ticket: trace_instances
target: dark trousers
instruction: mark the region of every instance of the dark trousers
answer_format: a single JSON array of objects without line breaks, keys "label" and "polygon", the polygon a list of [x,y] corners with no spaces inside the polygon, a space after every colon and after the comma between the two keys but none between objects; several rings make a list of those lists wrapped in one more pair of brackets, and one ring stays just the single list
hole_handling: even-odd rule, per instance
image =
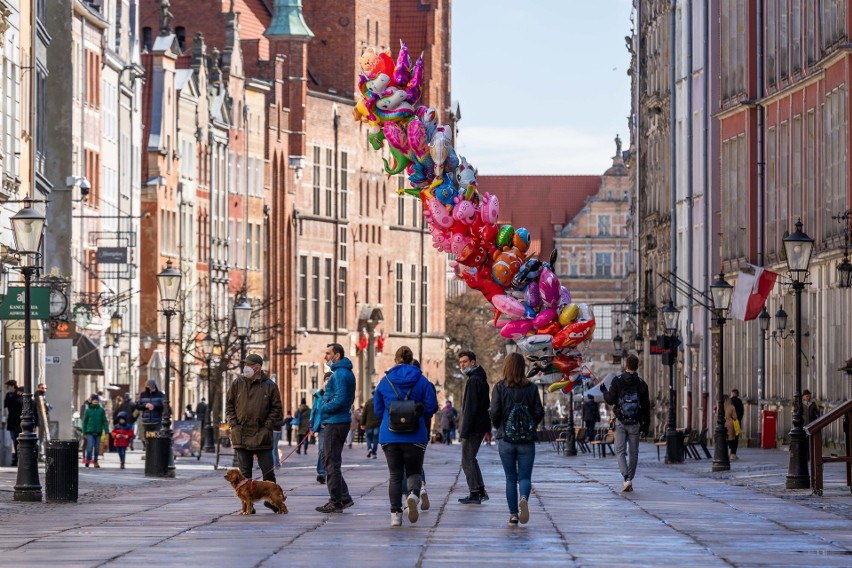
[{"label": "dark trousers", "polygon": [[484,491],[484,484],[481,472],[476,456],[484,438],[485,433],[475,433],[466,438],[461,438],[461,445],[462,455],[461,462],[461,466],[464,472],[469,489],[471,493]]},{"label": "dark trousers", "polygon": [[17,465],[18,455],[18,436],[23,430],[19,428],[15,429],[8,429],[13,445],[12,467],[13,466]]},{"label": "dark trousers", "polygon": [[416,495],[420,494],[422,479],[421,474],[425,450],[411,443],[391,443],[383,445],[383,447],[389,470],[389,486],[388,491],[390,502],[391,512],[402,512],[402,496],[403,492],[402,483],[404,471],[408,473],[407,480],[407,489]]},{"label": "dark trousers", "polygon": [[303,449],[306,456],[307,454],[310,441],[310,436],[309,438],[306,431],[304,434],[297,434],[297,453],[301,453]]},{"label": "dark trousers", "polygon": [[729,451],[730,454],[734,454],[734,456],[737,452],[739,440],[740,436],[737,436],[733,439],[731,439],[727,440],[728,447]]},{"label": "dark trousers", "polygon": [[598,421],[593,421],[585,420],[586,436],[586,440],[590,442],[593,441],[595,434],[595,426]]},{"label": "dark trousers", "polygon": [[252,479],[252,469],[254,457],[257,457],[258,464],[263,476],[263,481],[276,481],[274,469],[273,455],[270,449],[258,450],[253,450],[242,448],[234,448],[237,458],[241,474],[248,479]]},{"label": "dark trousers", "polygon": [[286,428],[286,435],[288,446],[292,446],[292,428]]},{"label": "dark trousers", "polygon": [[342,452],[350,427],[348,423],[323,424],[323,449],[324,467],[326,471],[326,479],[330,500],[339,506],[352,500],[346,483],[342,475]]}]

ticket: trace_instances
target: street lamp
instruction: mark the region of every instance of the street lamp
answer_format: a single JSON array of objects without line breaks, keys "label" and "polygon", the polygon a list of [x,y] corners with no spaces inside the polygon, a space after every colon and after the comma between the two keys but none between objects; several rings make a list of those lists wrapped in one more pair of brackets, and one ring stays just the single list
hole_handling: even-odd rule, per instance
[{"label": "street lamp", "polygon": [[833,219],[844,223],[844,256],[842,261],[838,264],[837,269],[839,276],[839,287],[844,288],[848,288],[852,287],[852,263],[850,263],[848,252],[850,239],[850,234],[852,234],[852,230],[849,226],[850,221],[852,221],[852,210],[848,210],[840,215],[832,216]]},{"label": "street lamp", "polygon": [[163,477],[175,477],[175,472],[171,423],[170,392],[170,364],[171,320],[176,312],[176,304],[181,282],[181,273],[172,267],[172,262],[169,258],[165,268],[157,276],[157,284],[159,289],[161,309],[166,320],[165,369],[163,410],[162,417],[162,427],[157,436],[157,443],[148,443],[146,451],[146,476]]},{"label": "street lamp", "polygon": [[801,489],[810,487],[810,479],[807,462],[808,458],[808,441],[803,425],[801,394],[802,371],[801,366],[802,321],[801,304],[801,293],[806,284],[811,256],[815,241],[802,231],[802,223],[800,218],[795,225],[796,231],[783,239],[791,282],[795,295],[795,308],[796,318],[795,341],[796,356],[795,363],[795,388],[792,427],[790,433],[789,467],[786,482],[786,489]]},{"label": "street lamp", "polygon": [[110,321],[110,331],[113,335],[117,337],[121,335],[122,331],[122,321],[121,314],[116,310],[112,315]]},{"label": "street lamp", "polygon": [[725,425],[724,394],[724,327],[734,288],[724,279],[724,275],[720,272],[714,282],[710,285],[710,289],[718,328],[718,366],[716,391],[717,399],[717,422],[714,434],[714,455],[712,471],[730,471],[730,463],[727,445],[727,429]]},{"label": "street lamp", "polygon": [[211,386],[212,382],[211,369],[212,356],[215,349],[215,342],[208,332],[201,341],[201,349],[206,361],[207,397],[208,401],[206,415],[201,418],[207,423],[204,429],[204,444],[203,451],[212,453],[215,449],[215,444],[214,429],[212,425],[212,401]]},{"label": "street lamp", "polygon": [[677,338],[679,317],[679,311],[670,300],[663,310],[663,316],[665,328],[668,335],[667,344],[668,348],[663,362],[669,366],[669,404],[666,434],[666,463],[683,463],[684,445],[683,433],[676,430],[676,386],[675,369],[679,342]]},{"label": "street lamp", "polygon": [[24,208],[17,212],[11,219],[16,245],[16,252],[21,258],[19,269],[24,277],[25,290],[24,303],[24,390],[21,422],[22,432],[18,434],[18,467],[13,499],[17,501],[41,501],[42,495],[38,472],[38,458],[37,437],[34,433],[35,421],[32,397],[33,388],[32,365],[31,310],[31,285],[32,277],[38,268],[37,263],[43,232],[45,216],[37,211],[27,202]]},{"label": "street lamp", "polygon": [[233,309],[238,338],[240,342],[240,362],[244,361],[246,356],[246,342],[251,330],[250,325],[252,313],[252,307],[243,295],[241,302],[235,305]]}]

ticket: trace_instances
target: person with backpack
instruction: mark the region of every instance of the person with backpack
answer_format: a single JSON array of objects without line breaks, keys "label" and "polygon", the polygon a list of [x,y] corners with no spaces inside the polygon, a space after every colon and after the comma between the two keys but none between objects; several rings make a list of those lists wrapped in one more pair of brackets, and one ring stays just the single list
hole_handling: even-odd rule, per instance
[{"label": "person with backpack", "polygon": [[625,372],[614,379],[608,389],[603,382],[600,386],[605,402],[615,409],[615,450],[620,471],[624,479],[623,492],[633,491],[633,481],[638,461],[639,438],[646,436],[650,425],[650,404],[647,384],[640,378],[637,372],[639,360],[635,354],[629,354],[626,360]]},{"label": "person with backpack", "polygon": [[531,492],[531,479],[535,456],[536,430],[545,413],[537,387],[526,378],[525,362],[523,356],[517,353],[511,353],[505,359],[503,369],[503,379],[495,387],[489,411],[491,421],[497,431],[498,450],[506,478],[506,496],[510,514],[508,525],[511,527],[527,523],[529,519],[528,499]]},{"label": "person with backpack", "polygon": [[402,486],[403,470],[407,473],[407,486],[410,491],[406,497],[406,506],[409,522],[414,523],[419,519],[418,508],[422,483],[421,474],[425,452],[429,439],[427,425],[437,409],[436,391],[419,369],[413,365],[413,354],[410,348],[403,346],[398,349],[395,356],[395,366],[388,370],[375,389],[373,403],[376,415],[382,417],[379,435],[379,441],[385,454],[389,472],[388,491],[391,513],[391,527],[402,526],[403,502],[403,491]]}]

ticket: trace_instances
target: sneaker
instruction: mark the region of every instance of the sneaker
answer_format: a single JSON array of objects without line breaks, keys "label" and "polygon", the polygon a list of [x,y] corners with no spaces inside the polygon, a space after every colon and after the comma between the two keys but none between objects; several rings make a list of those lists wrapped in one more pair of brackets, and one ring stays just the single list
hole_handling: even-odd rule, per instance
[{"label": "sneaker", "polygon": [[96,468],[100,468],[100,466],[98,462],[96,460],[94,463],[94,467]]},{"label": "sneaker", "polygon": [[372,458],[375,459],[377,459],[377,457],[376,453],[373,453],[373,454]]},{"label": "sneaker", "polygon": [[372,456],[372,452],[370,451],[368,451],[367,456],[367,458],[370,458]]},{"label": "sneaker", "polygon": [[625,480],[623,485],[622,492],[629,492],[633,490],[633,488],[632,481],[628,479],[629,480]]},{"label": "sneaker", "polygon": [[411,523],[416,523],[419,517],[418,506],[418,500],[416,496],[412,493],[408,495],[406,501],[407,505],[406,508],[408,512],[408,518]]},{"label": "sneaker", "polygon": [[344,501],[342,504],[342,509],[346,509],[351,507],[354,505],[354,501],[351,499],[347,501]]},{"label": "sneaker", "polygon": [[315,509],[317,512],[326,513],[342,513],[343,508],[339,506],[331,501],[330,501],[325,504]]},{"label": "sneaker", "polygon": [[508,523],[507,523],[509,527],[517,527],[519,522],[519,518],[517,514],[513,512],[510,516]]},{"label": "sneaker", "polygon": [[518,518],[521,524],[526,524],[529,520],[529,510],[528,501],[526,498],[522,497],[519,502],[519,513]]},{"label": "sneaker", "polygon": [[125,464],[123,463],[120,464],[120,469],[125,469]]},{"label": "sneaker", "polygon": [[326,478],[322,475],[317,475],[316,479],[318,483],[323,484],[327,483],[326,482]]},{"label": "sneaker", "polygon": [[485,489],[483,487],[480,492],[480,497],[481,501],[488,501],[489,499],[489,497]]},{"label": "sneaker", "polygon": [[402,513],[400,512],[392,512],[391,515],[391,526],[394,527],[402,526]]},{"label": "sneaker", "polygon": [[481,498],[479,493],[472,493],[468,497],[460,498],[458,501],[463,504],[481,504]]},{"label": "sneaker", "polygon": [[430,507],[430,503],[427,491],[424,484],[421,489],[420,496],[420,506],[421,510],[428,510]]},{"label": "sneaker", "polygon": [[736,454],[730,454],[729,459],[729,461],[736,461],[738,458]]}]

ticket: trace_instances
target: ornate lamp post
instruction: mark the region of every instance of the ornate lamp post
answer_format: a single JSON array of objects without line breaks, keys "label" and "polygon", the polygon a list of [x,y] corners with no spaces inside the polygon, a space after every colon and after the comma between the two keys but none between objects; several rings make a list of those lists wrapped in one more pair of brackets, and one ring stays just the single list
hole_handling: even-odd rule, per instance
[{"label": "ornate lamp post", "polygon": [[710,285],[710,289],[718,328],[718,342],[719,346],[717,368],[718,366],[716,391],[717,399],[717,422],[714,434],[714,455],[712,467],[713,472],[730,470],[730,463],[727,445],[727,429],[725,425],[724,394],[724,327],[734,288],[724,279],[724,275],[720,272],[715,281]]},{"label": "ornate lamp post", "polygon": [[158,434],[158,438],[165,441],[158,444],[148,444],[149,448],[154,447],[160,452],[167,452],[167,455],[157,456],[162,461],[154,462],[165,466],[165,470],[154,476],[175,477],[175,472],[171,423],[170,390],[170,376],[171,366],[170,362],[171,320],[176,313],[176,303],[180,288],[181,278],[180,272],[172,267],[172,263],[169,259],[166,264],[166,268],[157,275],[157,280],[160,296],[160,302],[163,314],[166,319],[165,370],[164,389],[164,405],[162,417],[162,428]]},{"label": "ornate lamp post", "polygon": [[677,358],[678,341],[677,337],[678,329],[679,311],[670,300],[668,304],[663,311],[663,316],[665,328],[668,334],[668,349],[663,362],[669,366],[669,404],[666,434],[666,463],[683,463],[684,446],[683,433],[676,430],[676,385],[675,370]]},{"label": "ornate lamp post", "polygon": [[250,327],[252,312],[252,307],[244,296],[239,303],[235,305],[233,309],[238,338],[240,342],[240,362],[244,361],[247,354],[247,348],[246,343],[251,330]]},{"label": "ornate lamp post", "polygon": [[786,489],[803,489],[810,487],[810,478],[807,465],[808,453],[808,440],[803,428],[803,421],[801,397],[801,382],[802,378],[801,359],[802,328],[801,293],[807,283],[809,265],[815,241],[802,231],[802,223],[800,218],[795,225],[796,231],[783,239],[792,288],[795,295],[795,308],[796,318],[795,341],[796,356],[795,361],[795,387],[792,426],[790,433],[790,448],[789,465],[786,485]]},{"label": "ornate lamp post", "polygon": [[38,259],[45,220],[45,216],[32,208],[31,204],[27,203],[24,208],[15,214],[11,219],[16,245],[16,254],[22,258],[19,268],[24,277],[25,290],[24,294],[24,390],[21,420],[22,431],[18,436],[18,465],[16,483],[13,497],[14,501],[41,501],[42,495],[38,472],[38,459],[37,436],[33,431],[35,427],[35,419],[32,398],[33,387],[32,366],[31,309],[31,285],[32,277],[38,268]]},{"label": "ornate lamp post", "polygon": [[211,386],[212,382],[211,369],[212,356],[215,349],[215,342],[209,333],[201,340],[201,349],[206,361],[207,395],[208,404],[207,405],[206,416],[201,418],[206,424],[204,431],[204,440],[203,451],[211,453],[215,451],[215,440],[214,429],[212,423],[212,393]]},{"label": "ornate lamp post", "polygon": [[852,222],[852,210],[847,210],[842,214],[831,217],[847,226],[844,227],[844,257],[837,267],[839,278],[839,287],[844,288],[848,288],[852,287],[852,263],[850,263],[848,251],[849,250],[850,234],[852,234],[852,228],[849,227],[850,222]]}]

